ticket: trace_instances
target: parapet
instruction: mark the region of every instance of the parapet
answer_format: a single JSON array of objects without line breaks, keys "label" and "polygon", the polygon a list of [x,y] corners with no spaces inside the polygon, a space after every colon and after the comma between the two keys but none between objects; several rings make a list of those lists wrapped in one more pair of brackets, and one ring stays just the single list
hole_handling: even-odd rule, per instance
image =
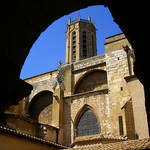
[{"label": "parapet", "polygon": [[122,33],[118,34],[117,34],[106,38],[106,42],[105,45],[110,43],[115,42],[119,40],[124,39],[126,38],[124,34]]},{"label": "parapet", "polygon": [[105,51],[106,53],[110,53],[110,52],[119,50],[123,49],[123,46],[126,45],[127,45],[129,48],[130,44],[127,39],[123,33],[119,33],[121,34],[117,34],[106,38],[106,43],[104,44],[105,46]]}]

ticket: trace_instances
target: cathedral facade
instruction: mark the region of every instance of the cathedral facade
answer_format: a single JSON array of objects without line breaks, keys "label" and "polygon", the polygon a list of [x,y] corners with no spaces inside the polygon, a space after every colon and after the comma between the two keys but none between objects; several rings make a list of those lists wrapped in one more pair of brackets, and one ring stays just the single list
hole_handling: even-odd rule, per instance
[{"label": "cathedral facade", "polygon": [[[71,21],[70,17],[67,25],[66,36],[66,62],[62,63],[60,60],[58,69],[53,70],[24,80],[33,86],[32,94],[20,101],[19,106],[11,107],[8,113],[8,126],[21,131],[23,130],[26,134],[30,134],[65,146],[78,147],[97,143],[101,143],[103,144],[129,140],[148,138],[148,133],[147,118],[145,110],[145,102],[143,86],[135,76],[133,70],[133,64],[135,60],[134,51],[123,33],[122,33],[106,38],[105,49],[105,54],[97,55],[96,34],[95,23],[92,23],[89,15],[88,20],[81,19],[79,15],[77,20]],[[20,124],[14,123],[10,118],[15,118],[16,120],[20,120]]]}]

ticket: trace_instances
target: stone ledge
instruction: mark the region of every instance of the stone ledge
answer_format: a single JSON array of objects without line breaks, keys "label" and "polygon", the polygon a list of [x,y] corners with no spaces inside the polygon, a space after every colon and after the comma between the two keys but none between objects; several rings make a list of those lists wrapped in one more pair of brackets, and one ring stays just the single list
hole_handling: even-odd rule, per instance
[{"label": "stone ledge", "polygon": [[92,67],[102,65],[106,65],[105,54],[101,54],[103,55],[100,55],[92,57],[82,60],[78,61],[74,63],[73,64],[73,72],[78,71],[83,69]]},{"label": "stone ledge", "polygon": [[137,77],[135,75],[131,75],[131,76],[124,77],[124,79],[128,82],[135,80],[137,80]]},{"label": "stone ledge", "polygon": [[125,35],[122,33],[118,34],[117,34],[106,38],[106,43],[104,43],[104,45],[114,42],[124,39],[126,39]]},{"label": "stone ledge", "polygon": [[107,89],[109,88],[104,88],[106,89],[101,89],[99,90],[86,92],[72,95],[70,96],[64,97],[64,99],[71,98],[75,97],[82,96],[89,94],[98,93],[103,94],[107,94],[109,90]]}]

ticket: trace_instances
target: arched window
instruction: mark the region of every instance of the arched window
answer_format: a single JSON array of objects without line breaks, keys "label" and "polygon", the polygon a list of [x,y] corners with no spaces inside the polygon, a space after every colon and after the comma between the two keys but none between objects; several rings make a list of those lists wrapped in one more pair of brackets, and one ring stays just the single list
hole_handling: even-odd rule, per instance
[{"label": "arched window", "polygon": [[77,134],[78,138],[80,136],[85,136],[99,134],[99,126],[97,118],[91,109],[87,108],[83,113],[79,119],[77,125]]},{"label": "arched window", "polygon": [[77,61],[76,60],[76,32],[73,32],[72,39],[72,52],[73,62]]},{"label": "arched window", "polygon": [[87,51],[86,38],[86,32],[84,30],[83,35],[83,58],[86,58],[87,56]]}]

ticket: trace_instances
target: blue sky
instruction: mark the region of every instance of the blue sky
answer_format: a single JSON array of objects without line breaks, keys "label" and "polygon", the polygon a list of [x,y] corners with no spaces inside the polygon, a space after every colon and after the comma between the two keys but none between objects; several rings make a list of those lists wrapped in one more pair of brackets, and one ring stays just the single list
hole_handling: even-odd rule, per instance
[{"label": "blue sky", "polygon": [[105,52],[104,48],[105,38],[122,32],[117,24],[114,22],[110,12],[109,12],[108,8],[107,8],[103,6],[92,6],[75,12],[74,12],[68,15],[62,17],[54,22],[42,33],[41,34],[37,40],[33,45],[27,57],[21,72],[20,77],[22,79],[23,79],[43,73],[52,70],[57,69],[59,60],[61,59],[63,63],[64,61],[65,63],[65,50],[66,34],[65,34],[68,21],[70,15],[72,21],[78,18],[78,13],[80,13],[81,19],[88,19],[88,16],[90,13],[91,17],[91,22],[95,21],[97,32],[96,30],[97,42],[97,54],[99,55],[104,53]]}]

